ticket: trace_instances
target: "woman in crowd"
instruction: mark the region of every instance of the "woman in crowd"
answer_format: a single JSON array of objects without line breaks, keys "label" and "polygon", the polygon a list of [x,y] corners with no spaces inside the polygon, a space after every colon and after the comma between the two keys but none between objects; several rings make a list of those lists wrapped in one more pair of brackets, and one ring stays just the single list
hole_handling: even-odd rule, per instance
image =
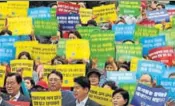
[{"label": "woman in crowd", "polygon": [[35,85],[35,83],[33,79],[31,78],[33,77],[24,77],[25,84],[28,90],[30,91]]},{"label": "woman in crowd", "polygon": [[18,59],[21,59],[32,60],[31,56],[30,56],[29,52],[24,51],[22,52],[18,55]]},{"label": "woman in crowd", "polygon": [[70,31],[68,34],[69,39],[81,39],[82,38],[79,32],[77,31]]},{"label": "woman in crowd", "polygon": [[107,81],[102,85],[103,88],[112,89],[110,90],[115,90],[119,87],[117,87],[115,82],[111,80]]}]

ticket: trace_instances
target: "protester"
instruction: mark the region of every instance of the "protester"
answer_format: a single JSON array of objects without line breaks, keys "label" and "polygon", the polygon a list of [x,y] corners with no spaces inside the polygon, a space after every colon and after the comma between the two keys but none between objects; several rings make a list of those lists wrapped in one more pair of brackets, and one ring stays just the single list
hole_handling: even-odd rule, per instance
[{"label": "protester", "polygon": [[81,39],[81,36],[78,31],[70,31],[68,34],[69,39]]},{"label": "protester", "polygon": [[30,77],[24,77],[24,79],[26,86],[27,87],[29,91],[35,86],[35,84],[34,80]]},{"label": "protester", "polygon": [[102,85],[103,88],[112,89],[110,90],[115,90],[119,87],[117,87],[115,82],[111,80],[107,81]]},{"label": "protester", "polygon": [[98,69],[91,69],[87,74],[87,76],[90,81],[91,86],[99,86],[99,85],[101,74]]}]

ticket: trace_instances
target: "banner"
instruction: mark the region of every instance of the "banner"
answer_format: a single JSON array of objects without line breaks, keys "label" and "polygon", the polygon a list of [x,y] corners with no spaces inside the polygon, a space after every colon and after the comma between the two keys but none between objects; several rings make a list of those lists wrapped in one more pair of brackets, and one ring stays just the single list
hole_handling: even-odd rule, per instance
[{"label": "banner", "polygon": [[98,30],[100,30],[100,27],[90,26],[77,26],[76,29],[80,34],[83,39],[85,39],[89,40],[92,32]]},{"label": "banner", "polygon": [[75,29],[76,24],[80,24],[80,19],[79,14],[60,14],[62,15],[57,15],[57,21],[58,21],[60,25],[60,29],[65,30],[71,30]]},{"label": "banner", "polygon": [[164,72],[166,67],[165,66],[163,63],[154,61],[146,60],[139,60],[137,70],[137,72],[136,76],[138,80],[143,74],[148,74],[152,76],[154,80],[158,81],[160,77]]},{"label": "banner", "polygon": [[39,7],[35,8],[29,8],[28,11],[28,16],[32,18],[33,19],[39,18],[40,19],[50,19],[51,18],[51,14],[50,11],[51,11],[50,7]]},{"label": "banner", "polygon": [[117,24],[119,25],[114,25],[113,24],[112,29],[115,33],[115,41],[122,41],[129,40],[133,40],[134,36],[135,29],[135,25],[133,24],[129,25],[123,24]]},{"label": "banner", "polygon": [[138,16],[142,13],[140,13],[141,2],[139,1],[132,1],[126,0],[128,1],[124,0],[126,1],[120,1],[119,4],[120,11],[119,12],[120,15],[129,15]]},{"label": "banner", "polygon": [[93,14],[96,18],[95,19],[97,23],[105,22],[116,21],[117,19],[116,7],[115,4],[111,4],[107,5],[102,5],[97,7],[93,7],[92,11],[93,9]]},{"label": "banner", "polygon": [[113,106],[112,103],[112,95],[113,91],[109,89],[103,88],[92,86],[91,87],[89,94],[89,98],[98,103],[102,106]]},{"label": "banner", "polygon": [[160,9],[162,10],[147,11],[146,10],[146,14],[148,18],[149,19],[155,21],[155,23],[160,23],[166,21],[164,22],[169,22],[170,20],[169,14],[168,13],[165,9]]},{"label": "banner", "polygon": [[34,31],[35,35],[46,36],[56,36],[57,34],[58,28],[58,24],[56,19],[47,19],[49,20],[43,19],[35,19],[33,20],[34,24],[33,22],[34,27]]},{"label": "banner", "polygon": [[136,40],[141,41],[139,40],[143,37],[150,37],[157,36],[159,32],[159,30],[153,27],[149,27],[141,26],[137,25],[135,31],[134,36],[134,40]]},{"label": "banner", "polygon": [[92,9],[80,8],[79,12],[82,25],[83,24],[87,24],[88,21],[92,19]]},{"label": "banner", "polygon": [[108,57],[112,57],[115,58],[115,50],[114,37],[114,33],[112,31],[108,31],[98,30],[99,31],[94,31],[91,33],[90,40],[91,58],[90,56],[91,59],[96,58],[98,59],[98,67],[103,68],[104,68],[104,64],[108,58]]},{"label": "banner", "polygon": [[66,41],[68,40],[64,39],[60,39],[57,45],[57,55],[60,56],[65,56],[66,54]]},{"label": "banner", "polygon": [[8,18],[8,28],[11,32],[12,30],[13,35],[27,35],[31,34],[32,30],[32,18],[26,17],[18,17],[16,18]]},{"label": "banner", "polygon": [[7,3],[5,2],[1,2],[0,5],[0,18],[6,18],[7,14],[8,14],[7,7]]},{"label": "banner", "polygon": [[7,101],[8,103],[14,106],[30,106],[30,102],[25,102],[19,101],[21,102],[17,101]]},{"label": "banner", "polygon": [[118,60],[123,59],[128,61],[132,60],[130,59],[134,57],[138,58],[142,58],[142,46],[139,44],[116,44],[116,59]]},{"label": "banner", "polygon": [[76,39],[77,40],[73,39],[75,40],[67,40],[66,43],[66,58],[69,59],[89,59],[90,55],[89,41],[88,40],[84,40]]},{"label": "banner", "polygon": [[140,43],[142,44],[143,48],[142,52],[143,56],[147,56],[150,50],[155,48],[165,46],[166,44],[165,35],[161,36],[163,35],[159,36],[151,37],[144,37],[140,39]]},{"label": "banner", "polygon": [[20,69],[22,69],[22,75],[23,79],[25,77],[32,77],[33,71],[33,63],[34,65],[33,60],[11,60],[10,63],[11,68],[11,72],[17,73],[16,72]]},{"label": "banner", "polygon": [[4,83],[6,74],[6,67],[4,66],[0,66],[0,87],[3,88],[4,87]]},{"label": "banner", "polygon": [[19,36],[0,36],[0,47],[3,46],[4,47],[9,46],[13,47],[15,42],[18,41],[19,41],[20,37],[19,39]]},{"label": "banner", "polygon": [[165,46],[163,47],[155,48],[149,51],[149,55],[148,55],[151,60],[159,61],[164,63],[169,66],[172,66],[173,64],[174,59],[175,61],[175,53],[173,47],[169,46]]},{"label": "banner", "polygon": [[27,17],[27,11],[29,7],[29,1],[22,1],[18,2],[14,1],[7,1],[7,5],[8,15],[14,17]]},{"label": "banner", "polygon": [[8,63],[11,61],[9,60],[13,60],[15,57],[15,48],[11,46],[8,46],[4,47],[0,47],[0,63]]},{"label": "banner", "polygon": [[61,92],[57,91],[58,92],[31,92],[32,105],[35,106],[62,106],[62,99]]},{"label": "banner", "polygon": [[73,13],[77,13],[78,14],[79,13],[80,5],[75,4],[71,3],[62,2],[58,2],[57,7],[58,5],[57,9],[57,13],[56,11],[57,15],[60,14],[64,14]]},{"label": "banner", "polygon": [[107,79],[110,80],[114,81],[118,84],[123,83],[135,83],[136,81],[136,73],[134,72],[122,72],[112,71],[108,71],[107,74]]},{"label": "banner", "polygon": [[147,86],[140,84],[138,84],[136,89],[135,93],[131,102],[131,105],[138,106],[164,106],[166,102],[167,98],[167,90],[163,88],[151,88]]},{"label": "banner", "polygon": [[35,60],[40,60],[41,63],[50,63],[52,59],[56,56],[56,45],[52,44],[37,44],[39,45],[34,45],[32,49],[32,53],[34,61]]}]

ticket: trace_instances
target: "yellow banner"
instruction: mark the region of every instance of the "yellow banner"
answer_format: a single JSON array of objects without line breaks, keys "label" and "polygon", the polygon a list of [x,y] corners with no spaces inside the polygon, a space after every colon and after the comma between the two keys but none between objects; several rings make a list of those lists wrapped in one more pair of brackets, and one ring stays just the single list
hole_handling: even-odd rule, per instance
[{"label": "yellow banner", "polygon": [[96,7],[93,8],[93,14],[96,18],[95,21],[96,19],[97,23],[106,22],[112,21],[116,21],[117,19],[117,14],[115,4],[111,4],[109,5],[104,5]]},{"label": "yellow banner", "polygon": [[5,19],[0,19],[0,31],[4,29],[5,27]]},{"label": "yellow banner", "polygon": [[130,71],[137,71],[137,67],[138,61],[140,59],[136,58],[132,58],[131,60]]},{"label": "yellow banner", "polygon": [[19,1],[21,2],[13,1],[7,1],[7,5],[8,15],[12,17],[27,17],[28,13],[29,3],[29,1]]},{"label": "yellow banner", "polygon": [[62,99],[61,92],[57,91],[58,92],[33,92],[31,93],[32,103],[33,106],[62,106]]},{"label": "yellow banner", "polygon": [[20,17],[16,18],[8,18],[8,26],[9,30],[11,30],[14,36],[15,35],[26,35],[31,34],[32,30],[32,18],[28,17]]},{"label": "yellow banner", "polygon": [[69,59],[89,59],[90,54],[89,41],[87,40],[82,40],[76,39],[78,40],[67,40],[66,43],[66,58]]},{"label": "yellow banner", "polygon": [[91,99],[100,104],[102,105],[100,106],[113,106],[112,103],[112,95],[113,91],[109,89],[103,88],[92,86],[91,87],[91,91],[90,89],[89,95],[90,99]]},{"label": "yellow banner", "polygon": [[33,58],[32,53],[32,48],[33,46],[38,44],[38,42],[36,41],[19,41],[21,42],[17,42],[15,43],[16,51],[16,58],[18,58],[19,54],[22,52],[28,52],[31,56],[31,58]]},{"label": "yellow banner", "polygon": [[5,73],[6,75],[5,71],[6,73],[6,67],[4,66],[0,66],[0,87],[4,87]]},{"label": "yellow banner", "polygon": [[0,18],[6,18],[8,12],[7,9],[7,3],[2,2],[1,4],[0,2]]},{"label": "yellow banner", "polygon": [[31,60],[12,60],[11,62],[10,60],[11,71],[13,72],[17,72],[17,70],[22,68],[22,76],[25,77],[32,77],[33,69],[33,61]]},{"label": "yellow banner", "polygon": [[40,60],[40,62],[45,63],[50,63],[52,59],[56,56],[56,45],[52,44],[37,44],[39,45],[34,45],[32,49],[32,53],[34,61],[35,60]]},{"label": "yellow banner", "polygon": [[91,18],[92,20],[92,9],[88,9],[84,8],[81,7],[79,11],[81,21],[83,24],[87,24],[87,23]]}]

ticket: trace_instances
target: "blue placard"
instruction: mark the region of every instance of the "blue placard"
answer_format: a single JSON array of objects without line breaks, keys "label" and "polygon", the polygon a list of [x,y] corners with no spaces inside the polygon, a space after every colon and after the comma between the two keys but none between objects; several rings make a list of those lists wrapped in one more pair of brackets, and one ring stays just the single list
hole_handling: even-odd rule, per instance
[{"label": "blue placard", "polygon": [[167,90],[163,88],[153,88],[140,84],[138,84],[136,89],[135,93],[131,102],[131,105],[138,106],[164,106],[168,98]]},{"label": "blue placard", "polygon": [[142,52],[143,56],[147,56],[149,52],[149,50],[150,50],[154,48],[165,46],[166,44],[165,36],[163,35],[159,36],[153,37],[144,37],[140,39],[140,43],[142,44],[143,48]]},{"label": "blue placard", "polygon": [[18,36],[0,36],[0,47],[10,46],[14,46],[14,44],[15,42],[20,40],[20,37]]},{"label": "blue placard", "polygon": [[162,77],[165,78],[175,78],[175,67],[167,67],[167,68],[164,73]]},{"label": "blue placard", "polygon": [[113,24],[112,29],[115,33],[115,41],[122,41],[129,40],[133,40],[134,37],[135,27],[137,25],[133,24],[128,25],[126,24],[117,24],[119,25],[114,25]]},{"label": "blue placard", "polygon": [[28,16],[33,18],[34,20],[36,18],[49,19],[51,18],[50,9],[51,11],[50,7],[40,7],[36,8],[29,8],[28,11]]}]

